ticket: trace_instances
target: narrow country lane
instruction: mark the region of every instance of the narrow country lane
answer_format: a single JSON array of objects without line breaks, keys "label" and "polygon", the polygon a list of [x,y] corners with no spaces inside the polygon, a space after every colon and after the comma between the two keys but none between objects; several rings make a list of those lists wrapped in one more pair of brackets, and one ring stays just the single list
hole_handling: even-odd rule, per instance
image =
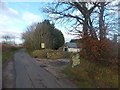
[{"label": "narrow country lane", "polygon": [[36,61],[25,52],[25,49],[22,49],[16,53],[14,57],[15,61],[16,77],[16,88],[74,88],[76,87],[69,82],[61,81],[59,80],[54,76],[50,73],[46,71],[46,70],[41,67],[40,67],[39,63],[35,62]]}]

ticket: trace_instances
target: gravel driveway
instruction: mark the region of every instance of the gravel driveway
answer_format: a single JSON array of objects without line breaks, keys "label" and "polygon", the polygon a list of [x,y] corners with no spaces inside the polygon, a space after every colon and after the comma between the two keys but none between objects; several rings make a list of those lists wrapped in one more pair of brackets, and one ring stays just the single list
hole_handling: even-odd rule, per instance
[{"label": "gravel driveway", "polygon": [[56,60],[44,59],[35,58],[35,61],[40,64],[40,67],[44,68],[46,70],[56,77],[56,78],[60,79],[58,78],[65,79],[66,79],[65,73],[64,75],[62,72],[63,71],[66,66],[67,68],[68,63],[69,65],[69,60],[67,59],[58,59]]}]

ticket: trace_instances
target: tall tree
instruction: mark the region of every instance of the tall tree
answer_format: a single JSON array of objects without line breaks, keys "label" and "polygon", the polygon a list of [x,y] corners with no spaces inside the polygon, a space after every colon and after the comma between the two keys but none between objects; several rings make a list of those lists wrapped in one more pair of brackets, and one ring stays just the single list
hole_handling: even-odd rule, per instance
[{"label": "tall tree", "polygon": [[[93,11],[98,5],[100,3],[95,2],[97,3],[92,2],[94,3],[82,2],[57,2],[59,3],[54,3],[50,6],[44,9],[44,12],[51,14],[52,14],[51,17],[52,15],[55,20],[59,20],[68,21],[66,22],[71,21],[73,23],[72,26],[75,26],[74,29],[75,30],[80,33],[84,35],[88,35],[88,31],[90,35],[91,33],[91,36],[96,37],[96,35],[94,29],[93,30],[91,22],[90,18],[91,19],[90,17]],[[82,29],[82,33],[80,29],[81,28],[77,28],[81,25],[83,30]],[[79,15],[73,14],[76,13],[77,13],[78,11]],[[65,8],[60,8],[63,7]]]},{"label": "tall tree", "polygon": [[34,27],[35,28],[30,28],[24,33],[23,34],[24,44],[30,48],[31,49],[41,49],[41,43],[45,43],[45,48],[56,49],[57,49],[63,45],[64,43],[64,37],[62,33],[62,32],[55,28],[54,24],[52,24],[48,21],[50,20],[44,20],[43,22],[39,23],[34,26],[30,26],[30,27]]},{"label": "tall tree", "polygon": [[[102,53],[106,53],[106,54],[110,51],[107,49],[111,46],[108,44],[112,41],[110,41],[106,38],[111,28],[112,30],[112,33],[115,33],[115,31],[113,31],[114,27],[110,28],[108,27],[113,26],[115,27],[115,25],[113,25],[113,21],[115,21],[116,22],[113,16],[111,18],[110,11],[107,6],[111,5],[111,3],[109,2],[78,2],[78,0],[74,0],[77,2],[56,2],[48,5],[48,7],[43,10],[44,12],[49,14],[49,16],[55,20],[63,22],[67,22],[68,25],[71,25],[72,30],[69,31],[76,33],[80,37],[82,37],[83,42],[82,47],[83,45],[82,50],[83,52],[86,57],[102,57],[103,54],[103,56],[106,55]],[[111,6],[111,10],[115,10],[113,6]],[[114,20],[111,20],[110,22],[110,18]],[[105,17],[109,16],[108,17],[108,18]],[[108,57],[110,55],[109,53]],[[107,24],[110,23],[112,24]]]},{"label": "tall tree", "polygon": [[118,18],[115,19],[114,14],[115,16],[115,11],[117,11],[117,9],[115,9],[115,6],[117,6],[112,4],[117,1],[109,2],[77,2],[77,0],[73,1],[75,2],[54,2],[50,4],[42,10],[46,13],[48,13],[49,17],[55,20],[56,21],[60,22],[67,23],[67,27],[69,24],[71,27],[69,29],[70,32],[73,32],[74,35],[84,36],[84,35],[86,36],[87,34],[92,37],[100,39],[106,37],[110,31],[114,32],[118,32],[114,29],[117,29],[115,25],[116,24],[116,20],[118,20]]}]

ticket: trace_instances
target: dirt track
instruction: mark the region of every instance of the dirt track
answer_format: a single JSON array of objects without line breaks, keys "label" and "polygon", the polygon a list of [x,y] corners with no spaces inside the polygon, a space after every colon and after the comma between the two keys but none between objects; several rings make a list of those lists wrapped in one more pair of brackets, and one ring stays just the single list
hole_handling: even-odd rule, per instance
[{"label": "dirt track", "polygon": [[[75,88],[77,87],[68,80],[64,78],[65,79],[59,78],[57,77],[47,70],[47,69],[43,68],[43,67],[45,67],[40,65],[44,65],[37,62],[36,61],[34,58],[30,57],[31,56],[27,53],[26,53],[24,49],[21,49],[20,51],[16,53],[14,57],[15,61],[16,77],[16,88]],[[52,69],[52,71],[55,71],[53,70],[54,68],[49,68],[48,66],[48,69],[51,69]],[[55,62],[53,64],[51,61],[51,65],[55,65],[56,65],[56,64],[54,64]],[[62,63],[57,63],[56,61],[56,63],[60,65]],[[58,66],[54,66],[56,67]]]},{"label": "dirt track", "polygon": [[26,53],[24,49],[20,49],[14,56],[14,59],[9,61],[5,67],[3,69],[3,88],[76,88],[76,86],[67,79],[66,79],[65,75],[60,72],[65,68],[69,61],[67,60],[61,60],[55,61],[51,60],[37,59],[30,57],[31,56],[27,53]]}]

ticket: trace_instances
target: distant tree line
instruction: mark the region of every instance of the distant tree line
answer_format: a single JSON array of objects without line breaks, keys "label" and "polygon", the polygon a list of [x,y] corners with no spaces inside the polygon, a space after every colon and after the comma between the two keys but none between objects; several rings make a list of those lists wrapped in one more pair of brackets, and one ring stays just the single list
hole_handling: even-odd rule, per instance
[{"label": "distant tree line", "polygon": [[2,43],[5,44],[12,44],[10,45],[15,44],[15,36],[7,34],[5,35],[3,35],[2,38],[3,39]]},{"label": "distant tree line", "polygon": [[64,37],[61,31],[56,28],[55,28],[54,24],[51,24],[49,20],[43,20],[45,21],[35,24],[33,24],[27,28],[26,33],[25,31],[22,35],[23,40],[24,38],[24,46],[26,46],[28,48],[33,50],[42,49],[41,47],[41,43],[44,43],[45,44],[45,48],[50,49],[57,49],[63,45],[64,43]]}]

